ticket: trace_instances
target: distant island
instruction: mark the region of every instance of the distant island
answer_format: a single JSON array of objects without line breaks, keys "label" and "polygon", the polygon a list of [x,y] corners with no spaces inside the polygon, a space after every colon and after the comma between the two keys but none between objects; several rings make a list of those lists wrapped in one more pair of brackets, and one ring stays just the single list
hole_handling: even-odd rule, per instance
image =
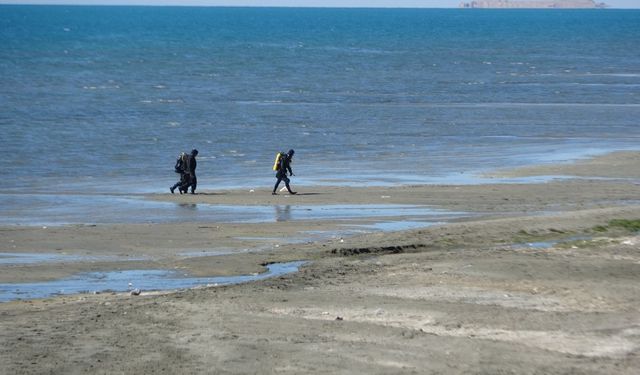
[{"label": "distant island", "polygon": [[459,7],[462,8],[527,8],[532,9],[545,8],[578,9],[583,9],[604,8],[609,7],[604,3],[597,3],[593,0],[476,0],[478,1],[462,2]]}]

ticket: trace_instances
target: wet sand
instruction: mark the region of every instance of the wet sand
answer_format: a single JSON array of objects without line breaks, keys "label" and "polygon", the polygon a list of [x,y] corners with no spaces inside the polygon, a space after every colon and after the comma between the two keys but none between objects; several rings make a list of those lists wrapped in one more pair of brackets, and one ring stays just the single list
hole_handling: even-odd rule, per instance
[{"label": "wet sand", "polygon": [[[640,369],[640,240],[637,232],[609,224],[612,219],[640,219],[639,153],[624,152],[566,165],[543,166],[526,171],[508,171],[512,174],[579,175],[583,178],[555,180],[541,184],[498,184],[463,186],[416,186],[361,188],[299,188],[302,194],[271,196],[268,191],[210,191],[194,196],[150,195],[148,199],[199,204],[323,206],[336,204],[363,205],[395,204],[419,205],[467,214],[443,224],[402,232],[362,234],[289,242],[305,231],[340,232],[345,220],[292,220],[283,222],[148,224],[43,227],[4,227],[0,229],[0,252],[116,256],[118,261],[43,263],[1,266],[0,283],[54,280],[80,272],[120,269],[178,269],[188,274],[205,276],[246,274],[263,271],[266,263],[310,260],[296,273],[251,283],[168,292],[82,294],[37,300],[0,303],[0,373],[310,373],[607,373],[636,374]],[[193,257],[183,253],[213,250],[227,255]],[[361,217],[350,221],[350,225],[377,222],[382,219]],[[552,248],[534,245],[547,240]]]}]

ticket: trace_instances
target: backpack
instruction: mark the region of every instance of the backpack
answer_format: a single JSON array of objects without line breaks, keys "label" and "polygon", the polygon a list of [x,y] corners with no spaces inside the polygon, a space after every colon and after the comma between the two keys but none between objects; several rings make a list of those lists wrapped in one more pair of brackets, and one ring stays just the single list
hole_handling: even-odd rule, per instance
[{"label": "backpack", "polygon": [[188,161],[188,157],[186,153],[183,152],[182,151],[176,161],[176,163],[174,167],[174,171],[177,173],[184,173],[187,169]]},{"label": "backpack", "polygon": [[278,152],[280,153],[277,153],[274,163],[273,168],[274,171],[278,171],[280,168],[280,162],[282,158],[283,156],[284,158],[284,153],[282,152]]}]

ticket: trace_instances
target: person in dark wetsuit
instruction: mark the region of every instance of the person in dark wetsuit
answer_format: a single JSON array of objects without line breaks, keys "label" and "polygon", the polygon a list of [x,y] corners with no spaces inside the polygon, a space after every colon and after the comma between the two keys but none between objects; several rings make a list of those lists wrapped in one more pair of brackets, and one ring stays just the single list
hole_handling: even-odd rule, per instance
[{"label": "person in dark wetsuit", "polygon": [[292,148],[288,153],[280,157],[279,166],[276,175],[277,181],[273,189],[272,195],[277,195],[277,189],[281,181],[284,181],[287,189],[290,194],[296,194],[296,192],[292,191],[289,184],[290,180],[287,176],[287,170],[290,176],[293,176],[293,173],[290,164],[295,151]]},{"label": "person in dark wetsuit", "polygon": [[198,155],[198,150],[193,149],[190,154],[187,161],[187,165],[185,169],[186,179],[185,183],[182,184],[180,189],[186,193],[190,186],[191,188],[191,194],[195,194],[195,192],[197,185],[197,179],[195,171],[197,166],[196,156]]},{"label": "person in dark wetsuit", "polygon": [[182,152],[177,160],[174,168],[176,173],[180,173],[180,180],[170,187],[170,191],[173,195],[176,188],[180,187],[179,191],[181,195],[182,194],[188,192],[181,187],[186,184],[188,180],[188,175],[186,172],[188,155]]}]

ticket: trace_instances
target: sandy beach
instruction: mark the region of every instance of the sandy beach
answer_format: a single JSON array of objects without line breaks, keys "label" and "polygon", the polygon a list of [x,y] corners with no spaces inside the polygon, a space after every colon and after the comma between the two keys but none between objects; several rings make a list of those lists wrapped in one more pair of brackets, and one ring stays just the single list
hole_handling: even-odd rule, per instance
[{"label": "sandy beach", "polygon": [[415,229],[399,231],[345,231],[345,227],[364,227],[387,220],[396,223],[421,220],[411,213],[322,219],[322,212],[310,219],[293,211],[289,220],[262,222],[235,222],[43,226],[7,226],[0,228],[0,253],[59,254],[63,261],[0,264],[0,284],[46,282],[82,273],[116,270],[169,269],[193,276],[230,276],[263,273],[267,264],[306,260],[298,272],[249,283],[165,291],[145,291],[136,296],[125,293],[88,293],[0,303],[0,374],[79,373],[398,373],[637,374],[640,367],[640,152],[618,152],[578,162],[496,171],[493,177],[570,176],[541,183],[496,183],[476,185],[426,185],[358,188],[352,187],[299,187],[300,194],[271,196],[268,190],[209,190],[197,195],[151,194],[139,199],[190,205],[262,206],[303,207],[311,212],[341,205],[358,206],[427,207],[442,215]]}]

